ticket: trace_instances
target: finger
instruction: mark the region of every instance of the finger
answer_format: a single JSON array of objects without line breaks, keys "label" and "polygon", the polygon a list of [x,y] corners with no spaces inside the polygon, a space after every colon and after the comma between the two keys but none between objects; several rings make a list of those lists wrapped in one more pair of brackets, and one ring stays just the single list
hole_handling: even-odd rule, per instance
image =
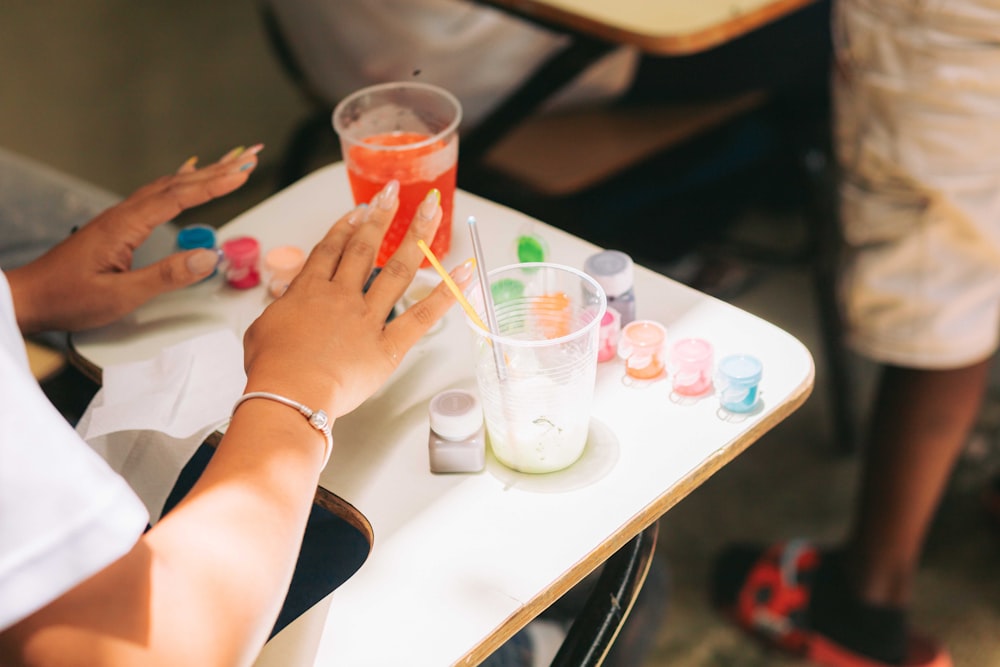
[{"label": "finger", "polygon": [[[163,176],[137,189],[126,201],[160,194],[180,183],[194,183],[208,180],[212,180],[235,173],[246,172],[256,166],[256,155],[265,148],[263,144],[259,143],[248,148],[238,147],[231,150],[218,161],[199,169],[194,168],[197,161],[197,156],[190,157],[174,175]],[[179,175],[183,175],[184,179],[177,179]]]},{"label": "finger", "polygon": [[180,174],[185,173],[191,173],[196,170],[197,156],[191,156],[183,163],[176,173]]},{"label": "finger", "polygon": [[[450,289],[442,282],[431,293],[413,305],[387,325],[386,333],[395,349],[405,351],[409,349],[454,305],[456,298]],[[449,274],[460,290],[465,290],[472,282],[474,275],[474,260],[470,259],[455,268]]]},{"label": "finger", "polygon": [[388,312],[399,299],[410,284],[418,267],[423,259],[423,254],[417,243],[418,239],[428,243],[432,240],[441,221],[440,192],[435,188],[429,191],[420,205],[398,249],[386,263],[375,282],[369,290],[366,299],[371,307],[378,312]]},{"label": "finger", "polygon": [[389,227],[398,208],[399,182],[391,179],[371,201],[366,213],[356,232],[347,243],[337,271],[333,277],[334,282],[339,283],[346,289],[352,291],[360,291],[367,280],[374,265],[378,250],[386,231]]},{"label": "finger", "polygon": [[324,280],[330,280],[337,268],[348,241],[354,234],[367,212],[368,204],[360,204],[337,220],[330,228],[324,236],[312,249],[299,275],[304,276],[311,276]]},{"label": "finger", "polygon": [[121,303],[129,306],[128,310],[134,309],[155,296],[191,285],[211,275],[218,265],[219,255],[216,251],[208,249],[196,249],[188,251],[175,253],[146,267],[125,272],[113,277],[117,282],[116,295]]},{"label": "finger", "polygon": [[226,165],[218,164],[195,171],[178,174],[161,179],[139,190],[123,202],[121,206],[128,209],[131,219],[148,231],[163,223],[176,217],[184,210],[197,206],[229,193],[241,186],[247,181],[253,167],[257,165],[256,155],[251,155],[239,161],[232,161]]}]

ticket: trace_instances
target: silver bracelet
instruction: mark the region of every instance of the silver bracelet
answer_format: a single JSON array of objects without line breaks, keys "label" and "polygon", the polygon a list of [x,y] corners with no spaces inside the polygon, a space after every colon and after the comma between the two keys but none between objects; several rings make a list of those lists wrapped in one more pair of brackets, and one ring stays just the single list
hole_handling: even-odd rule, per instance
[{"label": "silver bracelet", "polygon": [[249,392],[241,396],[234,405],[232,412],[234,415],[237,408],[244,402],[250,399],[257,398],[272,400],[295,409],[305,416],[310,426],[322,433],[326,441],[326,447],[323,462],[324,468],[331,455],[333,446],[332,429],[332,424],[326,412],[322,410],[313,410],[298,402],[274,393],[257,391],[259,392]]}]

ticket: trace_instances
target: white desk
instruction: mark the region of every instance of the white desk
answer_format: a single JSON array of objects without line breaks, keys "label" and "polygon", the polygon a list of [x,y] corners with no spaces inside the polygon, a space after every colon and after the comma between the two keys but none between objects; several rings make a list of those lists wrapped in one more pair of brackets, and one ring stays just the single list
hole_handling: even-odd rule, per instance
[{"label": "white desk", "polygon": [[[418,343],[386,387],[355,412],[336,421],[334,455],[321,477],[321,486],[352,505],[369,522],[374,541],[369,559],[352,578],[301,620],[320,632],[313,663],[330,666],[475,664],[630,539],[800,405],[812,390],[814,368],[811,356],[800,342],[768,322],[637,266],[636,287],[639,317],[664,323],[670,339],[695,335],[712,341],[719,355],[745,351],[763,360],[762,411],[742,419],[721,419],[712,397],[687,405],[672,403],[666,380],[640,388],[623,385],[621,362],[602,363],[598,373],[591,440],[582,460],[565,471],[540,477],[514,473],[491,461],[482,474],[437,476],[427,470],[427,405],[433,394],[450,387],[476,388],[472,372],[472,337],[459,307],[451,309],[442,330]],[[155,355],[161,347],[222,326],[241,333],[269,300],[262,287],[245,292],[204,285],[161,297],[113,326],[72,337],[79,362],[95,371],[106,365]],[[265,249],[288,242],[310,247],[351,203],[344,167],[340,163],[320,170],[223,226],[219,238],[252,233]],[[531,219],[461,191],[456,196],[453,249],[444,262],[449,269],[473,254],[461,220],[476,214],[490,268],[513,261],[513,235]],[[558,230],[535,222],[551,247],[551,261],[579,267],[596,247]],[[288,655],[276,664],[291,664],[292,639],[282,646],[283,635],[296,630],[295,622],[271,641]],[[311,646],[304,659],[313,661]]]}]

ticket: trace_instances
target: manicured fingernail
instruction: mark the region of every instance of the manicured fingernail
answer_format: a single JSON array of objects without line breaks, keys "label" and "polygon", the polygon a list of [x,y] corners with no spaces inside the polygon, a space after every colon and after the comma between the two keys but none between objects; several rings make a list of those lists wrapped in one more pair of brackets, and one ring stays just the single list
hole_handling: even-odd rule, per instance
[{"label": "manicured fingernail", "polygon": [[436,188],[429,191],[420,205],[418,211],[418,216],[426,221],[432,221],[439,207],[440,199],[440,191]]},{"label": "manicured fingernail", "polygon": [[246,149],[242,154],[247,156],[251,155],[255,155],[262,151],[264,147],[264,143],[258,143]]},{"label": "manicured fingernail", "polygon": [[462,264],[454,268],[449,274],[458,285],[466,282],[472,278],[475,262],[475,258],[469,258]]},{"label": "manicured fingernail", "polygon": [[400,184],[397,180],[393,179],[388,182],[376,196],[373,202],[377,207],[383,210],[389,210],[395,206],[398,196]]},{"label": "manicured fingernail", "polygon": [[201,249],[189,255],[186,261],[187,268],[194,274],[199,275],[208,273],[216,268],[219,260],[219,254],[215,251],[208,249]]},{"label": "manicured fingernail", "polygon": [[247,162],[240,166],[239,171],[241,172],[246,171],[254,166],[255,163],[251,162]]},{"label": "manicured fingernail", "polygon": [[365,217],[369,206],[365,203],[359,203],[347,218],[347,223],[351,225],[356,225],[362,221]]},{"label": "manicured fingernail", "polygon": [[194,166],[198,160],[198,156],[191,156],[185,161],[177,171],[179,173],[187,170]]},{"label": "manicured fingernail", "polygon": [[219,162],[223,162],[228,160],[234,158],[239,155],[246,149],[242,145],[236,147],[232,149],[221,158]]}]

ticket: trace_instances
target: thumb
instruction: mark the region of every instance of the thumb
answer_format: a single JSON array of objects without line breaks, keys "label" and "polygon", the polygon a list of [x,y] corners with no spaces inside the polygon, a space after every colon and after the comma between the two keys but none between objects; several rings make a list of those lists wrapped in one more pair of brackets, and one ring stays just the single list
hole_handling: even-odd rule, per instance
[{"label": "thumb", "polygon": [[187,251],[174,253],[163,259],[143,268],[132,270],[129,288],[133,293],[130,300],[137,304],[142,303],[156,295],[191,285],[209,276],[216,268],[219,262],[219,254],[215,250],[200,248]]}]

